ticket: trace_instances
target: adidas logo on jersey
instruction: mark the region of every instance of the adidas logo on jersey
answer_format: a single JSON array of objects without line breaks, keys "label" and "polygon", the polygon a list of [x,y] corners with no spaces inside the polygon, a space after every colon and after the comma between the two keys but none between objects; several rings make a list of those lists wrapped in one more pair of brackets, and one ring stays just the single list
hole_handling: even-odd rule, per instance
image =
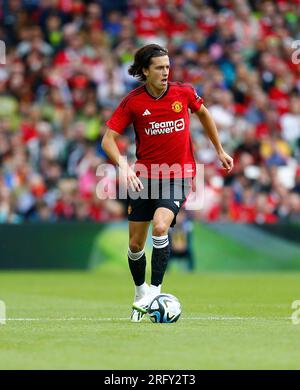
[{"label": "adidas logo on jersey", "polygon": [[151,112],[147,109],[146,109],[143,114],[143,116],[151,115]]}]

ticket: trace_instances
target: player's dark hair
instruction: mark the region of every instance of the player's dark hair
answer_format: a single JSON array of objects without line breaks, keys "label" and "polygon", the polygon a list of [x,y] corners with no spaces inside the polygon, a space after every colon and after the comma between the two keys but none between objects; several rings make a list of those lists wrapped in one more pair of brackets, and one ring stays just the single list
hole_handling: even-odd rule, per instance
[{"label": "player's dark hair", "polygon": [[143,72],[143,68],[147,69],[150,66],[152,57],[158,57],[168,55],[168,50],[156,44],[150,44],[145,46],[140,49],[135,53],[134,62],[129,68],[128,73],[133,76],[138,78],[141,81],[145,81],[146,77]]}]

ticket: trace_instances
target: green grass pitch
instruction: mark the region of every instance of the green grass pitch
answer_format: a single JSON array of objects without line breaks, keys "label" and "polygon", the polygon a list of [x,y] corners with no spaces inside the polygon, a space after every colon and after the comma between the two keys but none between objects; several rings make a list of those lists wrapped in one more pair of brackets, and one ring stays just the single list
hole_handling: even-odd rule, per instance
[{"label": "green grass pitch", "polygon": [[165,275],[164,291],[176,295],[182,303],[183,315],[176,324],[152,324],[149,319],[139,323],[132,323],[128,320],[133,291],[129,273],[122,269],[114,269],[106,266],[90,272],[0,272],[0,299],[6,303],[7,320],[5,325],[0,325],[0,369],[204,369],[300,369],[300,325],[293,325],[290,318],[293,311],[291,307],[292,301],[300,299],[300,273],[254,273],[232,274],[220,273],[190,274],[172,270]]}]

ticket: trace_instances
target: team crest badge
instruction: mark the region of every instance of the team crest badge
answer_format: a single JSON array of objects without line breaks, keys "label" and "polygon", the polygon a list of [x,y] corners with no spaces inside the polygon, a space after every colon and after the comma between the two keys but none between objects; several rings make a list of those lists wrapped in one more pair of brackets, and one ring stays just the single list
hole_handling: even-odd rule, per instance
[{"label": "team crest badge", "polygon": [[128,207],[128,215],[130,215],[132,211],[132,207],[130,204]]},{"label": "team crest badge", "polygon": [[183,107],[182,103],[179,101],[174,101],[172,104],[172,110],[176,112],[177,113],[181,112]]}]

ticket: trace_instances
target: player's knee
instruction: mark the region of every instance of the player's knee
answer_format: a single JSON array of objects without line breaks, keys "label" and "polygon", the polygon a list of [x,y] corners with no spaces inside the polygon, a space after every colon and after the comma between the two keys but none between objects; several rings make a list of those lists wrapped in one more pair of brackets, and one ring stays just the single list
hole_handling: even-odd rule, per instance
[{"label": "player's knee", "polygon": [[156,221],[154,222],[153,223],[153,235],[156,236],[163,236],[168,234],[169,226],[168,224],[162,221]]},{"label": "player's knee", "polygon": [[132,239],[131,241],[130,239],[129,246],[130,250],[134,253],[136,253],[142,251],[144,248],[143,244],[136,240],[137,239]]}]

